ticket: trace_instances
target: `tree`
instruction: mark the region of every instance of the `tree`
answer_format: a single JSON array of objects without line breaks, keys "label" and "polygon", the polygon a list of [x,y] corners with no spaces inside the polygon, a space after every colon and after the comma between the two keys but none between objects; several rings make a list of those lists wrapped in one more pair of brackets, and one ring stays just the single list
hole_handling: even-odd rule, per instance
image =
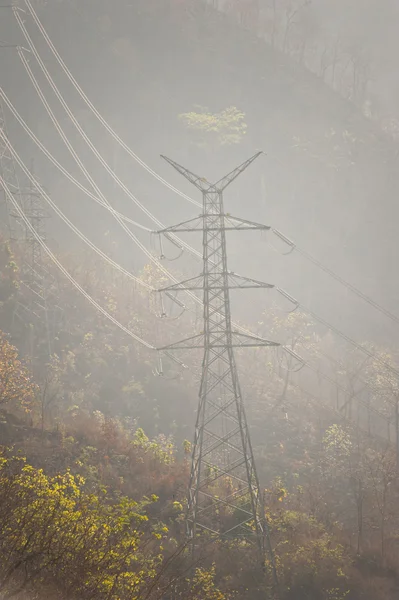
[{"label": "tree", "polygon": [[19,270],[17,262],[9,243],[2,241],[0,236],[0,306],[3,312],[4,310],[4,321],[10,320],[12,315],[11,311],[14,306],[15,294],[18,288],[18,278]]},{"label": "tree", "polygon": [[100,600],[138,598],[154,576],[161,560],[157,546],[165,532],[153,531],[145,514],[145,508],[149,501],[138,503],[122,497],[116,501],[107,498],[107,490],[100,490],[98,495],[85,493],[83,479],[68,472],[51,477],[46,476],[42,470],[33,468],[22,459],[9,459],[3,454],[0,458],[0,549],[1,556],[0,577],[0,592],[5,600],[18,597],[22,591],[39,591],[48,586],[58,592],[58,599],[63,597],[86,599],[95,597]]},{"label": "tree", "polygon": [[0,405],[6,406],[12,408],[22,408],[28,411],[31,407],[37,390],[37,386],[33,382],[30,374],[27,368],[18,358],[18,351],[8,340],[6,335],[0,331]]},{"label": "tree", "polygon": [[386,552],[386,540],[387,524],[389,516],[389,507],[393,492],[392,485],[397,478],[396,459],[395,454],[389,446],[385,451],[379,452],[368,450],[365,454],[365,458],[369,472],[372,490],[376,508],[379,516],[380,545],[381,555],[383,566],[385,566]]},{"label": "tree", "polygon": [[189,130],[196,132],[196,144],[201,147],[215,149],[221,146],[239,144],[246,133],[247,127],[245,120],[245,114],[240,110],[233,106],[227,108],[218,113],[211,113],[207,108],[198,106],[196,111],[180,114],[179,118]]}]

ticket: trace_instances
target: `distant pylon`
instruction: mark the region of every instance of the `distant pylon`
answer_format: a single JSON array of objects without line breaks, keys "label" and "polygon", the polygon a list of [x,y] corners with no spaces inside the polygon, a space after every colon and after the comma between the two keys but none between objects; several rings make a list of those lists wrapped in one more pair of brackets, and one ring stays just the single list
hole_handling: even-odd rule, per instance
[{"label": "distant pylon", "polygon": [[[7,128],[3,104],[0,98],[0,131],[3,135],[0,135],[0,173],[2,177],[7,184],[10,190],[15,196],[18,201],[20,201],[20,188],[15,163],[13,157],[7,144],[8,138]],[[6,225],[3,231],[7,236],[10,241],[14,241],[17,234],[17,221],[13,215],[13,211],[8,201],[4,192],[0,187],[0,194],[1,214],[5,216],[3,223]]]},{"label": "distant pylon", "polygon": [[[39,326],[46,337],[46,353],[49,358],[52,353],[52,334],[50,324],[48,301],[48,294],[51,287],[51,277],[44,263],[43,251],[41,245],[28,227],[25,227],[25,238],[22,245],[23,246],[21,282],[25,289],[25,302],[19,306],[30,314],[31,326],[36,330]],[[46,243],[46,220],[50,217],[43,205],[41,194],[36,189],[31,181],[26,191],[21,191],[22,205],[25,214],[28,219],[41,239]],[[33,177],[34,166],[32,161],[31,172]]]},{"label": "distant pylon", "polygon": [[184,290],[203,290],[204,322],[203,332],[184,340],[158,349],[162,351],[185,351],[189,349],[203,349],[202,373],[193,447],[187,510],[187,532],[194,554],[201,543],[201,536],[212,535],[227,539],[237,537],[257,540],[261,564],[268,564],[272,574],[274,589],[278,590],[278,579],[261,490],[259,485],[234,354],[234,347],[278,346],[278,344],[256,336],[240,334],[232,329],[230,309],[230,289],[271,288],[272,285],[240,276],[227,269],[226,232],[244,230],[269,230],[267,226],[231,216],[223,211],[223,190],[234,180],[259,156],[259,152],[216,183],[212,184],[169,159],[162,157],[203,193],[203,212],[198,217],[160,231],[159,234],[201,231],[203,236],[203,273],[199,276],[159,290],[171,294]]},{"label": "distant pylon", "polygon": [[[33,358],[33,354],[38,351],[38,336],[34,334],[40,329],[41,333],[40,338],[45,337],[45,347],[44,354],[48,359],[52,353],[52,340],[54,336],[54,319],[49,317],[48,298],[54,286],[54,282],[44,263],[44,259],[41,246],[28,227],[24,225],[9,203],[4,195],[3,203],[0,207],[1,214],[5,216],[4,222],[6,226],[3,231],[18,253],[20,265],[20,276],[21,290],[17,297],[14,315],[31,328],[29,355]],[[15,197],[20,206],[42,240],[46,241],[46,221],[49,216],[43,205],[41,194],[30,181],[25,191],[21,189],[16,166],[10,147],[3,104],[0,99],[0,174]],[[43,357],[43,346],[40,353]]]}]

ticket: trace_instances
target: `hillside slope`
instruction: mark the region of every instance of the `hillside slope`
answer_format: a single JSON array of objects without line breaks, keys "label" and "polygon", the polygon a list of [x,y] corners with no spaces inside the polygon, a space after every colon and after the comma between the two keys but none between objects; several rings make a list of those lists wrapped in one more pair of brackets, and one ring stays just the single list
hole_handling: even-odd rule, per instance
[{"label": "hillside slope", "polygon": [[[262,219],[272,224],[368,293],[394,310],[397,289],[393,256],[397,250],[395,194],[399,186],[396,168],[396,148],[373,125],[317,78],[231,22],[226,17],[197,2],[123,2],[64,2],[48,3],[39,13],[62,55],[91,98],[132,147],[155,168],[181,188],[193,192],[161,163],[158,154],[165,153],[196,171],[219,175],[261,147],[268,155],[230,190],[226,200],[229,210],[249,218]],[[279,284],[354,334],[383,338],[390,335],[389,326],[331,282],[297,258],[283,259],[269,252],[264,244],[233,241],[231,267]],[[191,207],[169,193],[114,148],[50,61],[66,97],[77,110],[99,146],[133,190],[159,217],[170,223],[192,214]],[[216,162],[193,147],[177,116],[196,105],[208,106],[213,112],[234,104],[245,112],[249,132],[241,146],[226,148]],[[8,85],[12,97],[60,157],[69,162],[20,68],[16,66]],[[58,175],[39,162],[43,179],[63,206],[83,227],[96,214],[99,238],[113,225],[60,181]],[[119,207],[144,220],[102,174],[83,148],[83,155]],[[141,261],[122,238],[118,240],[121,256],[128,254],[135,265]],[[45,50],[41,39],[31,26],[40,49]],[[241,253],[249,248],[251,265]],[[341,306],[340,314],[332,316],[338,302]],[[19,147],[29,148],[20,136]],[[73,140],[76,134],[65,124]]]}]

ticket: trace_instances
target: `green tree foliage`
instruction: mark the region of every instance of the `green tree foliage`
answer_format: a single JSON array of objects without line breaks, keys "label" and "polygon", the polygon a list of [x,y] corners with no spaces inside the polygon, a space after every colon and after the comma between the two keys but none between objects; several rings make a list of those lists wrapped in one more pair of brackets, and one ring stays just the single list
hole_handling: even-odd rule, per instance
[{"label": "green tree foliage", "polygon": [[233,106],[225,109],[218,113],[211,113],[207,108],[201,107],[196,107],[197,111],[180,114],[179,118],[189,130],[192,130],[196,135],[196,142],[199,146],[215,148],[221,146],[239,144],[242,140],[246,133],[247,127],[245,120],[245,114],[237,108]]},{"label": "green tree foliage", "polygon": [[0,331],[0,405],[6,405],[11,408],[22,408],[26,410],[31,410],[37,387],[33,382],[30,374],[28,370],[18,358],[18,351],[9,341],[4,333]]},{"label": "green tree foliage", "polygon": [[0,319],[0,328],[4,327],[10,322],[14,308],[16,291],[18,290],[18,280],[19,270],[17,260],[12,251],[9,243],[4,242],[0,236]]},{"label": "green tree foliage", "polygon": [[[235,594],[243,600],[256,599],[262,585],[253,585],[259,574],[255,549],[233,535],[223,543],[215,544],[202,557],[194,581],[186,576],[191,567],[189,554],[184,546],[185,497],[190,465],[192,417],[196,404],[197,384],[188,372],[174,378],[154,376],[154,361],[149,352],[127,342],[125,337],[92,311],[77,294],[60,281],[66,324],[60,324],[55,354],[46,365],[41,364],[39,386],[34,385],[15,348],[3,335],[3,353],[10,358],[2,363],[3,380],[16,381],[3,408],[4,419],[29,405],[31,426],[21,419],[14,427],[7,423],[8,438],[15,436],[14,455],[20,450],[30,464],[8,459],[0,482],[0,498],[20,512],[4,513],[4,536],[0,552],[6,570],[17,566],[4,588],[4,594],[15,594],[25,584],[28,600],[34,600],[39,589],[47,598],[85,599],[84,580],[98,598],[113,598],[111,590],[114,585],[120,598],[151,592],[148,600],[156,600],[170,588],[177,598],[221,599]],[[275,483],[264,493],[284,600],[384,600],[393,598],[391,574],[399,569],[395,553],[397,504],[395,456],[390,445],[370,440],[352,418],[353,428],[345,426],[345,415],[321,387],[313,384],[313,399],[304,392],[312,383],[305,374],[295,375],[296,362],[280,364],[281,354],[266,350],[237,352],[250,421],[261,481]],[[366,383],[370,388],[369,407],[383,408],[387,415],[397,392],[395,381],[379,361],[359,361],[320,335],[306,316],[297,311],[283,318],[277,311],[268,310],[259,326],[261,336],[278,339],[317,365],[325,349],[342,359],[337,379],[354,392],[350,399],[355,408],[358,391]],[[156,316],[161,311],[154,301],[100,264],[85,257],[77,267],[69,256],[65,261],[73,275],[110,311],[146,339],[160,339]],[[123,551],[125,530],[117,530],[115,514],[122,514],[121,502],[138,518],[127,525],[137,546],[125,546],[138,561],[131,570]],[[187,335],[194,326],[192,315],[179,320],[163,319],[161,332],[165,342]],[[371,559],[381,572],[378,580],[373,576],[362,582],[362,565]],[[162,273],[146,267],[140,275],[155,286],[162,284]],[[97,546],[92,537],[105,521],[112,524],[113,534],[100,536]],[[145,573],[132,593],[127,572],[136,574],[136,567]],[[227,505],[217,516],[234,526],[236,516]],[[231,494],[239,494],[230,478],[220,477],[214,485],[228,487]],[[381,359],[395,366],[395,353],[388,349],[377,352]],[[97,550],[103,557],[106,580],[101,579],[95,563]],[[18,540],[16,521],[6,521],[17,517],[30,525]],[[46,509],[49,525],[41,539],[32,532],[43,526]],[[8,525],[23,563],[19,564],[6,530]],[[88,548],[83,539],[84,528],[95,554],[85,557]],[[28,540],[35,552],[24,555],[20,546]],[[104,546],[115,543],[118,556],[109,556]],[[38,509],[37,517],[26,510],[30,503]],[[73,539],[74,526],[83,540]],[[74,543],[79,563],[71,557]],[[15,334],[13,321],[8,321],[10,333]],[[63,556],[57,555],[53,535]],[[56,568],[64,575],[55,580]],[[198,360],[187,356],[185,362]]]},{"label": "green tree foliage", "polygon": [[156,551],[148,552],[148,546],[155,537],[148,525],[148,517],[144,514],[145,503],[137,503],[122,497],[116,502],[108,502],[105,489],[100,495],[89,494],[84,491],[84,479],[69,472],[52,477],[47,477],[42,470],[34,468],[21,459],[9,459],[3,455],[0,461],[0,550],[2,558],[0,572],[0,590],[4,598],[14,598],[24,590],[36,590],[47,585],[59,590],[60,597],[70,597],[108,599],[138,598],[155,574],[159,559]]}]

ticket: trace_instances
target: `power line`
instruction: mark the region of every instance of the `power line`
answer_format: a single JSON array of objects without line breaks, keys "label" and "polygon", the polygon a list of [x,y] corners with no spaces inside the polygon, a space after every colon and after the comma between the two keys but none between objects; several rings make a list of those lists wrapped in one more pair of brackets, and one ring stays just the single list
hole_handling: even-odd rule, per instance
[{"label": "power line", "polygon": [[[195,299],[196,302],[200,302],[199,298],[198,298],[194,295],[191,293],[190,292],[191,297]],[[245,328],[238,327],[238,328],[247,333],[248,333],[248,330],[244,329]],[[152,214],[151,217],[151,218],[155,219],[155,222],[162,224],[154,218]],[[111,260],[107,257],[106,256],[106,260],[110,261]],[[301,360],[299,356],[295,357],[300,360]],[[289,352],[291,351],[287,348],[285,349]],[[116,267],[120,269],[119,265]],[[129,276],[132,274],[128,274]],[[306,364],[305,362],[302,364]],[[284,295],[286,295],[285,292]],[[272,230],[275,231],[277,230]],[[282,235],[281,233],[280,235]],[[147,255],[148,257],[148,254]]]},{"label": "power line", "polygon": [[35,229],[28,219],[16,200],[15,200],[4,179],[0,176],[0,181],[10,202],[14,207],[18,214],[32,234],[51,260],[72,284],[96,309],[121,330],[142,345],[154,351],[155,347],[139,337],[123,325],[102,307],[87,293],[64,267],[37,233]]},{"label": "power line", "polygon": [[[141,285],[151,292],[153,288],[145,282],[122,267],[102,251],[83,234],[66,216],[52,200],[35,178],[23,162],[20,157],[10,143],[6,142],[14,159],[29,180],[35,187],[40,196],[45,200],[68,227],[87,245],[112,266],[132,280]],[[5,137],[0,130],[1,139]]]},{"label": "power line", "polygon": [[25,3],[51,51],[64,72],[76,90],[89,108],[118,144],[137,162],[149,173],[164,185],[183,198],[195,205],[201,207],[201,204],[179,190],[169,183],[152,169],[142,160],[131,149],[118,135],[102,116],[87,96],[70,71],[52,42],[33,7],[30,1],[26,0]]},{"label": "power line", "polygon": [[[69,151],[82,172],[104,204],[111,206],[87,170],[69,141],[47,101],[23,53],[19,50],[19,55],[32,82],[53,123]],[[111,213],[127,234],[152,262],[169,278],[177,283],[177,279],[165,269],[161,263],[150,253],[144,245],[137,237],[127,226],[125,222],[121,219],[116,211],[111,211]]]},{"label": "power line", "polygon": [[[55,116],[42,91],[25,57],[19,48],[18,53],[30,79],[36,90],[45,108],[58,132],[81,170],[103,202],[109,206],[109,203],[99,189],[85,167],[72,146]],[[111,213],[130,237],[141,249],[150,260],[168,277],[177,283],[177,279],[167,271],[159,261],[155,259],[152,255],[131,231],[127,227],[117,212],[112,210]],[[107,170],[110,169],[80,126],[66,104],[62,99],[63,107],[65,103],[68,114],[73,121],[78,130],[94,153],[105,163]],[[126,188],[128,194],[145,213],[161,227],[164,225],[154,217]],[[189,245],[179,239],[179,245],[184,247]],[[190,247],[190,252],[200,256],[199,253]],[[57,97],[60,92],[53,82],[54,87],[57,89]],[[21,20],[16,12],[17,19]],[[38,60],[43,64],[39,56]],[[43,65],[44,69],[47,71],[46,67]]]},{"label": "power line", "polygon": [[[361,349],[367,353],[367,352],[362,346],[358,345],[352,340],[347,336],[346,336],[337,330],[334,331],[343,337],[342,336],[353,345],[358,348]],[[193,299],[194,297],[196,302],[200,301],[199,300],[196,296],[189,292],[189,296],[190,294]],[[162,227],[162,223],[160,223],[152,214],[151,217],[157,223],[161,225]],[[286,298],[287,297],[289,296],[286,293],[281,290],[280,290]],[[333,327],[331,326],[325,322],[322,323],[326,325],[331,329]],[[30,45],[31,41],[29,37],[28,36],[27,40]],[[86,135],[85,137],[89,142],[91,147],[93,147],[91,143],[88,139]],[[278,231],[279,237],[283,238],[283,234],[279,233]],[[369,356],[376,358],[372,353],[369,353]],[[317,316],[317,315],[312,314],[316,319],[320,320]],[[166,270],[163,270],[169,275],[167,276],[172,276]],[[36,55],[34,46],[33,48],[32,46],[32,51],[34,51],[35,55]],[[63,105],[67,106],[65,102],[63,100]],[[173,276],[172,277],[174,281],[177,281]],[[78,123],[79,130],[81,130],[80,126]],[[275,233],[277,230],[272,229]],[[68,110],[68,114],[70,114],[69,108]],[[154,260],[152,256],[150,260]],[[107,167],[107,171],[109,169],[108,165]],[[387,363],[385,363],[385,366],[387,366]],[[96,154],[97,156],[97,150],[96,152],[95,150]],[[76,122],[76,119],[73,120]],[[149,255],[146,252],[147,256]],[[389,366],[386,368],[390,368]],[[59,95],[59,91],[58,94],[56,95]],[[41,61],[40,57],[39,58]],[[72,116],[74,119],[73,115]],[[104,162],[106,165],[105,161]],[[129,194],[130,196],[130,191]],[[158,265],[159,267],[159,262]]]},{"label": "power line", "polygon": [[[4,134],[5,138],[1,137],[0,150],[0,173],[4,178],[7,184],[11,187],[13,194],[17,197],[20,202],[21,198],[21,192],[20,185],[13,158],[10,153],[8,145],[3,141],[8,139],[7,124],[3,104],[0,100],[0,132]],[[16,236],[18,222],[10,209],[10,205],[4,192],[4,197],[8,234],[10,241],[14,240]]]},{"label": "power line", "polygon": [[[182,197],[195,205],[199,206],[201,204],[181,192],[167,182],[146,165],[121,139],[101,115],[89,99],[77,82],[60,55],[47,33],[32,5],[30,0],[25,0],[25,3],[54,56],[57,60],[66,75],[87,105],[106,129],[112,136],[129,154],[135,160],[149,172],[164,184]],[[352,284],[346,281],[308,253],[300,248],[277,230],[273,228],[273,232],[286,242],[300,254],[327,273],[336,280],[383,314],[399,324],[399,317],[395,315],[368,296],[359,290]]]},{"label": "power line", "polygon": [[[121,144],[124,149],[128,151],[131,156],[141,164],[145,168],[158,179],[168,187],[177,193],[184,198],[197,205],[200,206],[200,204],[195,201],[184,194],[183,194],[178,190],[172,186],[169,185],[166,181],[161,178],[138,158],[134,153],[132,155],[130,150],[115,133],[102,118],[100,114],[96,110],[92,104],[90,109],[94,110],[97,117],[107,129],[116,140]],[[132,224],[136,226],[138,226],[144,229],[148,230],[148,229],[133,221],[128,219],[116,211],[107,203],[105,206],[113,213],[119,217],[121,219],[131,223]],[[283,347],[283,349],[287,352],[292,356],[298,360],[305,366],[313,370],[315,370],[316,369],[312,368],[310,364],[303,360],[300,356],[293,352],[288,348]],[[197,252],[189,246],[185,244],[180,240],[179,241],[180,243],[186,247],[189,251],[194,253],[197,257],[201,255]],[[91,197],[104,206],[103,202],[91,194],[87,189],[84,193],[88,192],[91,196]],[[160,222],[155,219],[151,213],[147,213],[154,221],[155,222],[161,226],[163,225]],[[250,333],[246,329],[242,327],[237,325],[237,329],[243,332],[248,333]],[[196,296],[191,293],[188,294],[198,303],[202,302],[196,297]],[[72,182],[78,184],[79,187],[81,184],[75,180]],[[323,376],[322,375],[318,370],[317,373],[319,376]],[[21,48],[19,46],[17,51],[21,52]],[[169,274],[168,275],[173,279],[171,280],[177,281]],[[339,281],[342,279],[337,277],[336,275],[336,279]],[[150,259],[154,262],[153,258],[154,257],[150,256]],[[335,385],[336,385],[334,381],[332,379],[331,382]],[[345,393],[349,393],[347,391],[342,388]],[[58,163],[57,168],[58,166],[63,168]],[[370,304],[374,305],[371,300]],[[165,269],[164,273],[168,273]],[[143,247],[139,246],[143,250],[144,252]],[[82,191],[86,190],[85,189],[84,187]],[[105,259],[108,260],[109,256]],[[65,175],[68,172],[64,172]],[[147,256],[148,256],[147,252],[145,252]],[[160,266],[158,262],[157,266]],[[115,267],[119,269],[119,266]],[[358,295],[361,295],[360,291]],[[86,96],[86,100],[88,101],[87,97]],[[348,288],[349,286],[351,284],[348,284]],[[70,74],[71,76],[70,71],[68,77]],[[82,91],[81,89],[80,87],[80,91]],[[54,161],[53,164],[55,164]],[[319,263],[318,266],[320,266]],[[29,4],[31,3],[26,3]],[[46,35],[45,38],[46,40]],[[272,230],[275,231],[277,230]]]},{"label": "power line", "polygon": [[318,322],[347,342],[355,348],[363,353],[383,366],[397,377],[399,377],[399,370],[394,367],[357,342],[324,319],[298,301],[286,292],[280,288],[275,287],[276,291],[295,305],[296,308],[300,308]]},{"label": "power line", "polygon": [[374,308],[392,320],[399,324],[399,317],[394,314],[358,289],[352,284],[337,274],[331,269],[323,264],[308,252],[297,246],[298,245],[276,229],[270,229],[274,234],[291,248],[291,252],[295,250],[299,254],[305,258],[330,276],[367,303]]},{"label": "power line", "polygon": [[128,223],[150,233],[153,230],[135,221],[115,210],[112,207],[105,204],[84,186],[70,173],[66,170],[37,137],[29,127],[10,100],[2,88],[0,88],[0,96],[18,122],[34,143],[60,172],[79,189],[86,195],[109,211],[117,213],[119,217]]},{"label": "power line", "polygon": [[[153,229],[146,227],[123,214],[113,209],[110,205],[104,204],[102,200],[96,196],[86,188],[64,168],[37,137],[29,127],[10,100],[2,88],[0,88],[0,96],[3,100],[17,121],[35,144],[61,173],[67,177],[76,187],[97,203],[112,213],[117,214],[119,218],[130,224],[150,233],[153,233]],[[183,245],[185,249],[191,253],[195,258],[200,259],[202,255],[196,250],[176,237],[178,243]],[[163,226],[163,224],[156,220],[154,216],[150,213],[151,215],[151,219],[159,225]]]},{"label": "power line", "polygon": [[[81,126],[66,102],[41,58],[20,17],[17,11],[14,12],[18,24],[30,48],[47,80],[58,99],[77,130],[88,146],[107,172],[117,184],[132,201],[160,228],[165,227],[132,193],[114,172],[92,142]],[[176,241],[179,247],[185,247],[191,252],[198,255],[200,259],[201,255],[191,248],[187,248],[187,244],[172,234],[168,239]],[[41,88],[31,70],[28,74],[37,90]],[[21,59],[26,69],[28,69],[28,63],[24,58],[22,52],[18,51]]]},{"label": "power line", "polygon": [[[83,130],[66,103],[39,55],[17,11],[14,12],[16,18],[25,36],[31,50],[37,60],[56,95],[77,129],[91,149],[109,173],[115,175],[99,153]],[[84,174],[104,202],[109,204],[93,181],[71,145],[68,139],[50,107],[27,61],[22,52],[18,49],[19,55],[28,74],[38,94],[58,132]],[[146,249],[128,229],[128,234],[143,251],[150,260],[169,278],[176,283],[179,281],[157,261]],[[160,228],[165,229],[165,226],[140,203],[130,192],[118,178],[116,179],[130,197]],[[189,251],[201,257],[200,253],[172,234],[170,235],[176,238],[182,247],[186,247]],[[188,289],[187,294],[196,302],[201,304],[201,300]],[[113,216],[120,222],[118,215],[113,212]]]},{"label": "power line", "polygon": [[[137,201],[126,187],[113,172],[95,148],[80,126],[54,83],[43,62],[37,52],[16,10],[15,12],[16,17],[33,53],[38,61],[50,84],[68,114],[94,153],[114,179],[134,201]],[[40,22],[29,0],[25,1],[36,23],[64,71],[79,93],[100,121],[120,144],[130,153],[132,152],[117,135],[101,116],[89,100],[75,80],[55,48]],[[147,256],[170,278],[177,283],[177,280],[165,269],[142,247]],[[303,364],[311,368],[306,362],[288,348],[283,349],[296,358]],[[158,178],[157,174],[150,169],[133,153],[131,156],[154,175]],[[195,204],[200,205],[184,194],[181,193],[172,186],[171,188],[184,198]],[[163,225],[152,216],[139,202],[140,207],[158,224]],[[188,293],[197,303],[201,301],[188,290]],[[27,69],[28,66],[20,51],[20,55]],[[237,329],[247,332],[249,331],[237,325]],[[161,178],[162,182],[169,187],[171,186]],[[180,239],[178,242],[184,245]]]},{"label": "power line", "polygon": [[[37,92],[56,128],[75,160],[85,176],[90,180],[84,167],[77,155],[47,102],[44,95],[41,91],[37,81],[27,63],[26,62],[27,71]],[[49,154],[43,145],[31,131],[11,103],[2,89],[0,93],[6,102],[11,111],[26,131],[45,153],[46,155]],[[83,188],[90,196],[105,206],[113,213],[114,213],[121,218],[127,220],[124,216],[119,213],[116,213],[105,199],[98,188],[96,188],[99,194],[102,199],[100,200],[90,192],[84,188]],[[188,294],[196,303],[201,304],[201,300],[196,295],[191,292],[187,292]],[[59,169],[63,172],[67,173],[57,160],[53,159]],[[198,256],[202,256],[196,251],[187,244],[187,248]],[[176,282],[178,281],[167,271],[169,277]],[[242,332],[251,333],[241,327],[237,326],[238,329],[242,329]],[[163,226],[163,224],[161,223],[152,216],[153,220]],[[152,259],[154,261],[153,257],[147,252],[144,253]],[[91,242],[89,242],[92,248],[98,250]],[[63,214],[57,206],[60,216]],[[107,260],[110,261],[109,257],[102,256]],[[159,265],[158,260],[156,262],[158,267]],[[82,185],[77,182],[78,186]],[[73,226],[70,222],[69,226]],[[140,248],[143,249],[143,248],[140,244]],[[22,57],[24,64],[24,57]]]},{"label": "power line", "polygon": [[[24,173],[44,198],[60,217],[78,236],[83,241],[92,249],[112,266],[121,272],[129,278],[144,287],[149,291],[154,291],[154,289],[143,281],[136,277],[110,258],[92,243],[62,212],[46,193],[38,183],[21,160],[15,150],[8,140],[7,145],[15,161],[20,167]],[[318,370],[315,370],[310,364],[305,361],[297,354],[296,358],[309,368],[317,373],[321,377],[328,380],[347,395],[350,396],[350,392],[341,386],[338,386],[336,382]],[[368,408],[384,419],[383,415],[377,411],[372,409],[363,402]],[[249,332],[246,328],[237,327],[248,334]],[[289,348],[282,348],[289,352]]]},{"label": "power line", "polygon": [[[42,102],[54,125],[75,161],[98,195],[105,204],[110,205],[90,175],[72,146],[55,116],[44,95],[23,53],[19,51],[19,55],[24,66]],[[115,211],[110,212],[119,223],[129,236],[144,253],[168,278],[178,284],[178,281],[147,249],[130,230]],[[187,292],[190,297],[196,302],[202,303],[197,296],[191,292]],[[152,214],[151,216],[154,221],[162,225]],[[190,248],[190,251],[199,255],[195,250]],[[185,243],[180,241],[182,246],[188,246]],[[79,123],[77,127],[81,129]]]}]

